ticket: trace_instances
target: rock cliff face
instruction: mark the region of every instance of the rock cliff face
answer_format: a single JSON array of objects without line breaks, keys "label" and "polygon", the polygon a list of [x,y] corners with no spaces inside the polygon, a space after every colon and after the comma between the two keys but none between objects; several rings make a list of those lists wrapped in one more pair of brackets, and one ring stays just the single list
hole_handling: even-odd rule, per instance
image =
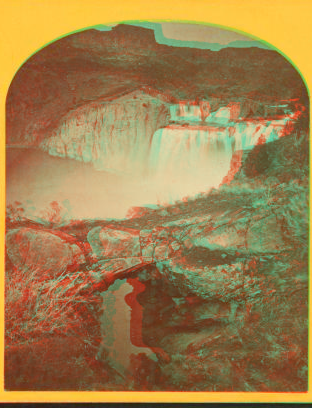
[{"label": "rock cliff face", "polygon": [[[255,106],[244,103],[244,116],[261,117],[265,116],[265,106],[273,102],[299,98],[302,104],[309,104],[305,86],[299,74],[287,60],[275,51],[262,49],[254,47],[249,49],[227,48],[217,52],[186,47],[172,47],[156,43],[153,30],[122,24],[109,31],[87,30],[67,36],[50,44],[29,58],[16,74],[8,91],[6,108],[7,144],[38,145],[60,124],[60,120],[71,111],[102,98],[113,97],[130,92],[143,86],[154,88],[179,100],[215,98],[225,103],[236,101],[240,98],[258,101]],[[265,102],[262,107],[258,102]]]},{"label": "rock cliff face", "polygon": [[[50,137],[45,139],[40,145],[42,149],[55,156],[66,157],[86,162],[92,162],[97,169],[127,172],[133,173],[135,167],[143,166],[154,134],[156,130],[165,126],[170,122],[169,109],[166,103],[141,91],[137,91],[112,101],[105,101],[88,104],[71,112],[65,116],[59,126],[55,129]],[[139,172],[143,170],[138,168]]]}]

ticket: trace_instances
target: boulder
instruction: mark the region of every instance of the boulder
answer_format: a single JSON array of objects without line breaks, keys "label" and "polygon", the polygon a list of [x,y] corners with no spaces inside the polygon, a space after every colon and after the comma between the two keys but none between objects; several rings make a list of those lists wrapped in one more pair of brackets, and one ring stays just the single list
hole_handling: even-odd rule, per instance
[{"label": "boulder", "polygon": [[169,258],[170,251],[169,246],[167,242],[163,242],[165,243],[160,244],[155,247],[154,256],[153,258],[156,260],[164,260]]},{"label": "boulder", "polygon": [[114,258],[135,257],[141,255],[140,246],[139,231],[128,229],[116,229],[112,227],[95,227],[88,234],[87,239],[92,248],[93,253],[99,258]]},{"label": "boulder", "polygon": [[74,265],[83,261],[83,254],[77,245],[68,243],[59,237],[48,231],[28,228],[18,228],[7,232],[6,237],[6,249],[8,257],[14,266],[19,269],[37,274],[47,274],[51,277],[57,276],[66,270],[68,266]]},{"label": "boulder", "polygon": [[93,254],[100,259],[131,258],[140,256],[144,258],[152,258],[156,260],[166,259],[175,254],[182,246],[172,237],[168,229],[163,227],[157,227],[153,229],[144,229],[139,231],[126,228],[118,229],[110,226],[105,228],[101,227],[93,228],[88,234],[88,241],[92,248]]},{"label": "boulder", "polygon": [[142,256],[151,257],[153,257],[155,245],[153,241],[152,232],[152,230],[146,229],[140,231],[140,243]]},{"label": "boulder", "polygon": [[255,253],[267,253],[278,252],[287,248],[287,246],[283,238],[283,233],[275,215],[269,215],[260,219],[244,219],[233,222],[229,222],[222,225],[209,232],[204,232],[196,237],[196,239],[190,239],[191,243],[190,246],[202,246],[213,250],[223,248],[244,251],[249,251]]},{"label": "boulder", "polygon": [[268,217],[253,223],[251,225],[247,233],[247,239],[248,247],[255,252],[274,252],[284,250],[287,246],[283,238],[283,234],[280,226],[275,215],[272,215]]},{"label": "boulder", "polygon": [[213,250],[216,249],[226,248],[227,249],[238,249],[242,250],[247,249],[246,239],[247,225],[241,225],[237,223],[233,224],[229,223],[220,226],[210,232],[201,234],[194,238],[192,237],[189,238],[190,243],[189,247],[195,246],[199,246],[208,248]]},{"label": "boulder", "polygon": [[182,296],[195,296],[207,300],[220,300],[225,302],[244,294],[244,285],[250,286],[251,277],[244,275],[243,262],[238,262],[230,265],[200,266],[195,266],[186,262],[184,257],[169,259],[157,262],[157,269],[169,282],[179,289]]},{"label": "boulder", "polygon": [[152,238],[156,245],[161,244],[165,241],[167,242],[169,238],[169,232],[167,228],[163,227],[155,227],[152,231]]}]

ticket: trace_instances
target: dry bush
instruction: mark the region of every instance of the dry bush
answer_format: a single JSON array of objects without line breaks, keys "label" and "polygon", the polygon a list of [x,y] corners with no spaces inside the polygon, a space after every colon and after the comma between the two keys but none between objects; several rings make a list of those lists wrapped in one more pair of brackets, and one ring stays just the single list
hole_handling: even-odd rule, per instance
[{"label": "dry bush", "polygon": [[47,335],[55,334],[68,335],[78,334],[87,338],[95,334],[94,329],[96,325],[96,312],[101,303],[100,297],[96,295],[87,295],[81,293],[90,286],[90,277],[85,273],[79,272],[72,274],[64,274],[54,279],[46,279],[44,275],[38,280],[38,271],[35,269],[25,272],[14,269],[6,276],[5,289],[5,326],[6,346],[14,345],[32,340]]}]

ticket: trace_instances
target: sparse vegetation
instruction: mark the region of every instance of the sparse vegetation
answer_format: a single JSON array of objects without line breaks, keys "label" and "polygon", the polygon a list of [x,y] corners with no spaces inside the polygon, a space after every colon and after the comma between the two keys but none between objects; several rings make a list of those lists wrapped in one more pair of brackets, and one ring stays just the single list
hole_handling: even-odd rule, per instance
[{"label": "sparse vegetation", "polygon": [[25,210],[22,203],[17,201],[16,201],[12,204],[7,205],[6,210],[6,224],[23,221],[25,218]]},{"label": "sparse vegetation", "polygon": [[62,223],[69,219],[69,211],[62,205],[58,202],[56,201],[52,201],[47,208],[43,211],[41,216],[40,218],[43,222],[48,224],[49,228],[59,227]]},{"label": "sparse vegetation", "polygon": [[74,335],[81,336],[86,340],[91,340],[97,335],[95,329],[99,330],[96,316],[101,304],[101,298],[94,294],[82,295],[82,291],[90,286],[91,279],[88,274],[83,272],[71,274],[64,274],[54,279],[49,279],[45,276],[40,275],[36,270],[24,272],[14,268],[7,274],[5,285],[5,298],[6,302],[5,317],[5,329],[6,347],[8,347],[26,342],[28,343],[46,336],[55,335],[67,336]]}]

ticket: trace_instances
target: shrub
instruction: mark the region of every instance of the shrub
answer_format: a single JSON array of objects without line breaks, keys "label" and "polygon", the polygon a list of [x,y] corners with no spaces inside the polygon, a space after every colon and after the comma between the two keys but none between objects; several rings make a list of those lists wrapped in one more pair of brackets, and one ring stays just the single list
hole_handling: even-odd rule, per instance
[{"label": "shrub", "polygon": [[37,270],[22,272],[14,268],[6,277],[5,288],[5,326],[6,346],[27,342],[40,337],[53,334],[70,335],[77,334],[86,338],[92,338],[96,333],[95,329],[97,325],[95,313],[100,302],[100,297],[93,295],[86,296],[81,294],[82,290],[88,287],[90,277],[84,273],[77,273],[70,275],[62,275],[52,280],[43,279],[39,280]]},{"label": "shrub", "polygon": [[16,201],[12,204],[7,205],[6,210],[6,222],[9,223],[18,222],[23,220],[24,219],[25,211],[23,204],[20,202]]},{"label": "shrub", "polygon": [[60,224],[68,219],[69,215],[69,210],[62,205],[56,201],[52,201],[46,209],[42,212],[41,217],[43,221],[47,222],[50,228],[56,227],[60,225]]}]

